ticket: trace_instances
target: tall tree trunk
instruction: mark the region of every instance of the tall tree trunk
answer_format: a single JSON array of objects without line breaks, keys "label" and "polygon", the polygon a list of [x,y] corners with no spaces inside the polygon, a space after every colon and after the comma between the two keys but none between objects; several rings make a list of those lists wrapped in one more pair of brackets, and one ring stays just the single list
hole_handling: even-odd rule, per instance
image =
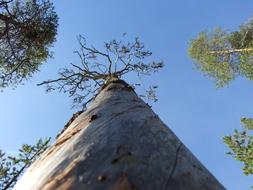
[{"label": "tall tree trunk", "polygon": [[64,131],[57,139],[54,145],[41,156],[26,172],[16,185],[15,190],[223,190],[225,189],[213,176],[193,155],[182,143],[175,135],[143,101],[139,98],[128,84],[121,80],[112,81],[102,89],[93,102],[89,109],[77,117]]}]

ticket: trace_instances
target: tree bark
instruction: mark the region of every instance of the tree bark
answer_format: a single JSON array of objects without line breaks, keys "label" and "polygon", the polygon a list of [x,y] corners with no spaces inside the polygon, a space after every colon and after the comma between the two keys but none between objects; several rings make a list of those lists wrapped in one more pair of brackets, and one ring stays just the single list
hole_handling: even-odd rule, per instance
[{"label": "tree bark", "polygon": [[225,189],[215,178],[197,159],[174,134],[159,118],[150,108],[150,107],[139,98],[128,84],[121,80],[112,81],[102,89],[93,102],[88,110],[79,115],[64,131],[57,139],[54,145],[43,154],[26,172],[14,188],[16,190],[223,190]]}]

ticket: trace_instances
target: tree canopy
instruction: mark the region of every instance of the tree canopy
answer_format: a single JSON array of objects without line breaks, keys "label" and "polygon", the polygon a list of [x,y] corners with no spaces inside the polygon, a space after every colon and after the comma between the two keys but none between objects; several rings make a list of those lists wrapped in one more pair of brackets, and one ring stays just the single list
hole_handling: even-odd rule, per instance
[{"label": "tree canopy", "polygon": [[231,150],[231,151],[227,153],[232,156],[236,159],[240,161],[244,164],[243,171],[245,175],[253,174],[253,138],[252,134],[253,126],[253,119],[249,118],[242,118],[241,121],[243,125],[243,129],[242,131],[234,130],[234,134],[230,136],[225,136],[224,139],[225,143],[228,145]]},{"label": "tree canopy", "polygon": [[[136,73],[138,76],[143,75],[149,75],[153,72],[156,72],[164,66],[163,61],[155,61],[148,59],[153,55],[151,51],[145,49],[144,44],[137,37],[131,42],[120,40],[113,40],[104,43],[103,50],[87,45],[86,40],[81,34],[78,38],[80,49],[74,52],[79,56],[80,63],[75,64],[71,62],[70,67],[63,68],[58,72],[59,76],[57,79],[45,81],[37,85],[46,85],[47,92],[56,90],[60,92],[67,93],[73,100],[73,105],[76,106],[81,105],[85,108],[87,103],[91,101],[93,96],[98,92],[99,88],[112,78],[120,78],[129,73]],[[154,93],[157,86],[152,86],[147,92],[146,97],[155,100],[157,100]],[[88,101],[87,98],[91,98]]]},{"label": "tree canopy", "polygon": [[231,32],[227,32],[219,28],[211,32],[201,32],[196,39],[192,40],[190,44],[189,51],[190,56],[196,61],[196,65],[198,69],[215,80],[218,87],[221,87],[227,84],[237,76],[241,76],[245,77],[250,80],[253,80],[253,19],[251,19],[243,25],[241,25],[238,31]]},{"label": "tree canopy", "polygon": [[25,169],[29,167],[49,146],[50,138],[47,138],[43,140],[39,139],[35,145],[31,145],[25,144],[19,149],[19,153],[17,155],[13,156],[7,156],[4,152],[0,150],[0,189],[2,190],[6,190],[12,188],[16,183],[20,176],[24,173]]},{"label": "tree canopy", "polygon": [[49,48],[55,40],[56,34],[57,34],[58,18],[53,5],[49,0],[29,0],[25,1],[13,0],[0,0],[0,72],[0,89],[9,86],[14,87],[19,84],[22,83],[33,75],[38,70],[40,65],[50,57],[50,53]]},{"label": "tree canopy", "polygon": [[[189,54],[196,62],[197,68],[205,74],[214,79],[217,87],[223,87],[238,76],[244,77],[250,80],[253,80],[253,17],[247,21],[247,22],[240,26],[239,31],[227,32],[219,28],[211,32],[201,32],[197,38],[191,41],[189,48]],[[253,126],[253,118],[242,118],[241,121],[243,124],[243,130],[241,131],[235,130],[233,135],[224,136],[224,141],[231,150],[228,154],[233,156],[236,159],[240,161],[244,164],[243,170],[245,175],[253,174],[253,138],[252,134]]]}]

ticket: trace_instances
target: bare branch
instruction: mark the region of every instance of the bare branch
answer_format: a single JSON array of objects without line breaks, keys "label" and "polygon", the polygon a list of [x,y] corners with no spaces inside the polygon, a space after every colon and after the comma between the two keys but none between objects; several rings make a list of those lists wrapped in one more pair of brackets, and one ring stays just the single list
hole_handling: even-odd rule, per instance
[{"label": "bare branch", "polygon": [[79,36],[78,39],[78,43],[80,47],[79,51],[74,51],[75,55],[76,53],[80,59],[81,64],[75,64],[71,63],[71,68],[65,68],[57,73],[61,76],[57,79],[45,81],[37,85],[47,85],[47,91],[58,90],[59,92],[63,92],[68,93],[70,97],[73,97],[73,104],[78,104],[87,105],[88,102],[84,99],[89,99],[93,97],[97,93],[99,88],[109,80],[112,78],[120,78],[124,75],[131,72],[135,72],[139,75],[141,74],[148,75],[152,73],[157,71],[163,67],[163,62],[156,62],[146,63],[146,58],[152,55],[152,53],[144,48],[144,46],[137,37],[133,42],[129,42],[125,43],[122,41],[113,40],[105,43],[104,50],[105,51],[101,51],[96,48],[92,46],[87,46],[85,37]]}]

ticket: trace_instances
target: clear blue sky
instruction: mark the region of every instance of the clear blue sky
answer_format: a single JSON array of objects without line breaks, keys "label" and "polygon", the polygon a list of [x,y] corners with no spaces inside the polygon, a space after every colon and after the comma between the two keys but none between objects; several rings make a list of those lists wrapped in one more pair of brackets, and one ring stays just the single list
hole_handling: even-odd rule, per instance
[{"label": "clear blue sky", "polygon": [[153,51],[155,58],[163,59],[166,65],[162,72],[142,81],[146,84],[151,83],[159,84],[158,101],[152,108],[160,117],[177,135],[183,142],[198,158],[218,179],[228,190],[247,190],[253,183],[252,177],[245,177],[241,170],[242,165],[224,153],[228,150],[221,140],[224,135],[231,134],[234,128],[240,128],[240,117],[244,116],[253,117],[253,104],[252,99],[253,83],[244,79],[238,79],[234,81],[227,87],[219,90],[215,89],[214,83],[194,69],[193,63],[187,54],[187,48],[189,40],[197,35],[201,30],[210,30],[218,26],[230,30],[234,30],[243,22],[253,15],[253,0],[171,0],[105,0],[77,0],[73,1],[65,0],[55,1],[56,10],[60,18],[60,23],[57,41],[53,49],[54,53],[54,59],[50,60],[41,67],[41,72],[23,86],[15,90],[8,89],[0,94],[0,148],[8,152],[14,152],[24,143],[33,143],[40,137],[55,136],[69,119],[75,110],[71,109],[71,102],[66,95],[56,93],[46,94],[43,87],[35,86],[44,79],[53,78],[57,70],[71,62],[78,60],[72,52],[78,48],[76,38],[77,34],[83,34],[89,43],[100,46],[104,41],[120,37],[122,33],[127,32],[129,37],[139,36],[149,49]]}]

